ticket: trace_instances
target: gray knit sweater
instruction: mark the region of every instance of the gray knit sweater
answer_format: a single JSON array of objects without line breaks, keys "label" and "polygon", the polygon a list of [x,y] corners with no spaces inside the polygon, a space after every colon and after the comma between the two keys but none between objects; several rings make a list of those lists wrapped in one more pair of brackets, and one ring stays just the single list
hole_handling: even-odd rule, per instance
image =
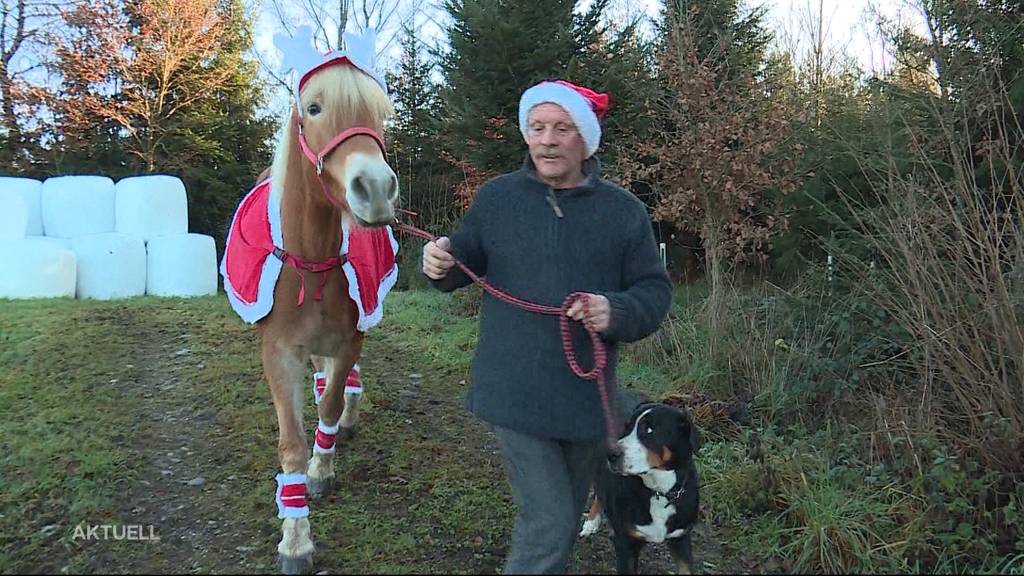
[{"label": "gray knit sweater", "polygon": [[[514,296],[540,304],[559,307],[569,293],[579,291],[601,294],[608,298],[612,308],[611,325],[604,338],[608,349],[607,383],[613,399],[618,342],[636,341],[654,332],[667,315],[671,301],[671,284],[655,244],[651,223],[643,203],[627,191],[600,177],[600,163],[593,157],[584,164],[585,181],[574,189],[554,190],[538,178],[528,155],[521,169],[490,180],[481,190],[451,239],[453,255],[498,288]],[[524,311],[485,293],[481,306],[478,342],[472,366],[467,408],[482,421],[545,438],[581,441],[602,439],[605,428],[599,393],[594,383],[578,378],[569,367],[563,350],[558,317]],[[577,357],[585,370],[593,365],[590,341],[579,323],[572,322]],[[444,279],[432,283],[441,291],[451,291],[471,283],[469,277],[456,267]]]}]

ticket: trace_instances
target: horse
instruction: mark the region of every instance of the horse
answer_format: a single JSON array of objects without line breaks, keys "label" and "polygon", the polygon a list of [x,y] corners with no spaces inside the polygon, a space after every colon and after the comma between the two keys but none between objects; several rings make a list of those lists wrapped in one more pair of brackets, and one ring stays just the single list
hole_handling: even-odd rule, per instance
[{"label": "horse", "polygon": [[[343,61],[311,70],[283,126],[269,171],[269,201],[279,203],[282,246],[267,247],[281,263],[269,312],[254,323],[259,336],[262,365],[278,421],[278,455],[282,473],[277,476],[278,517],[282,519],[282,537],[278,545],[281,573],[302,573],[311,570],[314,551],[306,497],[327,494],[334,486],[333,454],[339,431],[352,430],[358,417],[358,395],[344,395],[345,383],[362,352],[363,334],[358,328],[359,311],[349,295],[349,279],[337,270],[345,259],[339,256],[349,226],[376,230],[393,223],[398,197],[398,179],[387,161],[381,134],[386,119],[394,113],[394,107],[379,81]],[[317,407],[319,419],[312,455],[307,441],[302,417],[309,363],[326,376],[326,385]],[[316,286],[316,294],[310,299],[306,286]]]}]

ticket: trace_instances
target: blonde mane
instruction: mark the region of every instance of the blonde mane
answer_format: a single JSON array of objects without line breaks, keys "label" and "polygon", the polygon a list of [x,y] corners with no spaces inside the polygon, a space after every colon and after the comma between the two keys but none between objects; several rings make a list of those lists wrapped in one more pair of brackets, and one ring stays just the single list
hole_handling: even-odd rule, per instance
[{"label": "blonde mane", "polygon": [[[394,107],[389,97],[376,81],[366,74],[349,65],[335,65],[319,71],[303,85],[302,95],[319,95],[324,109],[332,112],[333,129],[338,133],[342,128],[355,124],[358,119],[368,119],[371,125],[382,128],[385,121],[394,114]],[[279,133],[271,170],[272,192],[280,199],[280,187],[284,183],[293,146],[299,146],[294,136],[296,129],[293,105],[288,108],[287,116]]]}]

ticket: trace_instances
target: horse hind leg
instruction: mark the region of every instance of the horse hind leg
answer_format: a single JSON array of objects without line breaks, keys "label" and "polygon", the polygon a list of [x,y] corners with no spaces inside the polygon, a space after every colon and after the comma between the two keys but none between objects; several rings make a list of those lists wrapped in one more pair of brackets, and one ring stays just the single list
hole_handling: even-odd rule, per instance
[{"label": "horse hind leg", "polygon": [[302,356],[295,350],[264,341],[263,346],[264,371],[269,385],[278,419],[279,434],[278,453],[282,472],[276,476],[277,486],[275,498],[278,508],[278,518],[282,520],[282,538],[278,545],[281,572],[287,574],[311,572],[314,549],[308,516],[309,510],[306,497],[307,443],[302,422],[302,412],[304,387],[298,384],[302,381],[305,368]]},{"label": "horse hind leg", "polygon": [[361,370],[357,362],[349,372],[346,381],[344,392],[344,409],[341,417],[339,439],[345,441],[353,439],[356,433],[356,429],[359,419],[359,408],[363,390],[361,378]]},{"label": "horse hind leg", "polygon": [[[353,392],[353,374],[357,373],[353,360],[343,356],[338,358],[313,357],[314,366],[326,375],[326,387],[318,405],[319,420],[317,425],[312,455],[308,463],[307,483],[311,496],[317,498],[327,495],[334,489],[335,477],[333,462],[338,444],[352,437],[352,427],[358,416],[358,395],[361,391],[361,387]],[[358,386],[358,377],[354,381]]]}]

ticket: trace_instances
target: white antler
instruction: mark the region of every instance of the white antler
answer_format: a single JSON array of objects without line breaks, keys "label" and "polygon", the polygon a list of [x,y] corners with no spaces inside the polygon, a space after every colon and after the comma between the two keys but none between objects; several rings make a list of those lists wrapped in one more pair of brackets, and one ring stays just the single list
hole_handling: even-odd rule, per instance
[{"label": "white antler", "polygon": [[274,44],[282,55],[281,72],[286,74],[294,69],[300,76],[323,61],[323,55],[315,49],[312,29],[308,26],[300,26],[293,37],[278,33],[273,36]]},{"label": "white antler", "polygon": [[[384,79],[376,67],[376,35],[374,30],[369,29],[362,35],[343,33],[347,49],[343,53],[333,52],[326,55],[320,53],[314,48],[313,31],[309,26],[300,26],[293,37],[278,33],[274,35],[274,44],[282,54],[281,71],[286,74],[294,69],[299,79],[309,71],[331,58],[343,56],[353,65],[376,80],[383,90],[387,91]],[[296,99],[298,95],[298,78],[294,88]]]}]

